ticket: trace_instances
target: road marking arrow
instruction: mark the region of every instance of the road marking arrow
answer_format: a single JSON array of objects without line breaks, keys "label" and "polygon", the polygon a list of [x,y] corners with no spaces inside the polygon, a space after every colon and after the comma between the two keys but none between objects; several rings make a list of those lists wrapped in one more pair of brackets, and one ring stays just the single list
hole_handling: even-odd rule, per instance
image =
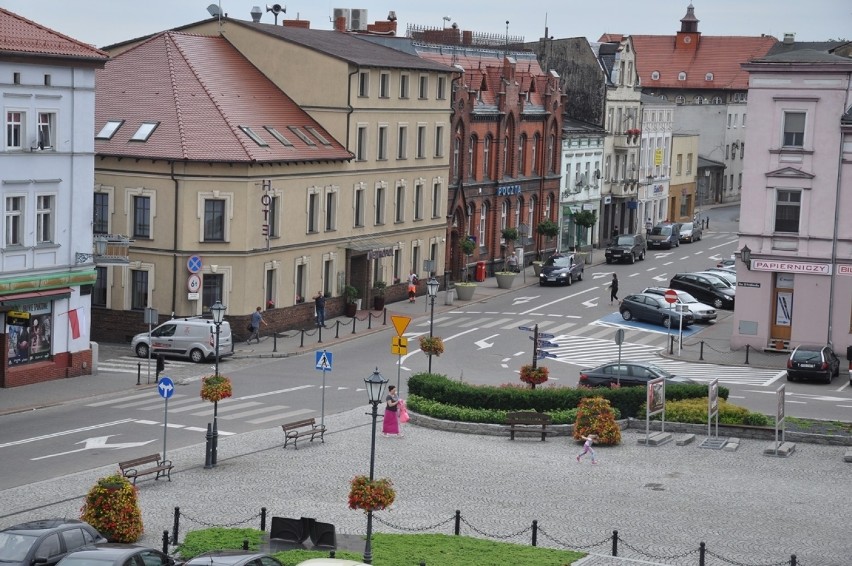
[{"label": "road marking arrow", "polygon": [[152,440],[141,442],[131,442],[125,443],[107,444],[107,441],[112,435],[88,438],[74,444],[84,444],[83,448],[48,455],[30,459],[33,461],[80,452],[87,450],[108,448],[117,449],[136,447],[145,445],[156,441]]},{"label": "road marking arrow", "polygon": [[667,281],[667,274],[663,274],[656,276],[654,276],[653,279],[657,281],[663,282]]},{"label": "road marking arrow", "polygon": [[597,298],[593,299],[591,299],[582,303],[582,304],[588,308],[595,307],[597,306]]},{"label": "road marking arrow", "polygon": [[494,335],[484,338],[478,341],[474,342],[475,344],[480,350],[491,347],[494,345],[492,342],[487,342],[487,340],[497,337],[500,334],[494,334]]},{"label": "road marking arrow", "polygon": [[515,305],[524,303],[529,302],[540,297],[540,295],[536,296],[534,296],[528,297],[525,296],[521,297],[517,297],[513,299],[513,301],[512,305],[515,306]]}]

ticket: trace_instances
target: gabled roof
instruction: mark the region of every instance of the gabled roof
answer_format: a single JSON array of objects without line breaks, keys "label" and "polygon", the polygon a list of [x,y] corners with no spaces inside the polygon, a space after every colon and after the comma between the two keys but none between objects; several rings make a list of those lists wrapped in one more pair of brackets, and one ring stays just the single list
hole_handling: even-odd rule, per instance
[{"label": "gabled roof", "polygon": [[[636,55],[636,66],[643,88],[710,89],[748,90],[748,73],[741,69],[740,64],[765,56],[778,40],[771,36],[750,37],[738,36],[700,36],[698,46],[689,49],[677,48],[676,36],[632,35],[632,40]],[[677,80],[681,72],[686,72],[686,81]],[[651,79],[654,71],[659,72],[659,79]],[[713,80],[706,80],[707,74],[712,74]]]},{"label": "gabled roof", "polygon": [[[108,121],[125,121],[110,139],[96,139],[97,154],[156,159],[219,162],[299,162],[349,159],[353,156],[336,140],[223,38],[165,31],[118,55],[97,72],[95,132],[99,132]],[[144,122],[158,124],[147,141],[134,141],[130,139]],[[257,144],[240,126],[251,128],[267,146]],[[292,145],[285,145],[264,127],[274,128]],[[304,138],[289,128],[297,128]]]},{"label": "gabled roof", "polygon": [[52,30],[0,7],[0,58],[23,55],[84,61],[101,65],[109,58],[108,54],[89,45]]}]

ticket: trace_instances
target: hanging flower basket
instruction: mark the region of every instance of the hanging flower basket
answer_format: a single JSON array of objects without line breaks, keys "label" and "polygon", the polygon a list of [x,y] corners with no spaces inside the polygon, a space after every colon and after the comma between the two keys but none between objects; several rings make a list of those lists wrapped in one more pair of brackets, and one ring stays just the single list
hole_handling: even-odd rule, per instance
[{"label": "hanging flower basket", "polygon": [[232,386],[230,378],[222,375],[213,375],[202,378],[202,382],[200,395],[202,399],[212,402],[217,402],[232,396]]},{"label": "hanging flower basket", "polygon": [[396,495],[390,480],[385,478],[371,481],[365,476],[356,476],[352,481],[348,501],[349,509],[360,509],[364,511],[373,511],[382,510],[393,504]]},{"label": "hanging flower basket", "polygon": [[533,386],[546,382],[548,380],[549,372],[548,368],[540,366],[535,368],[531,365],[525,365],[521,367],[520,374],[520,379],[525,383],[527,383]]},{"label": "hanging flower basket", "polygon": [[422,336],[419,337],[420,347],[424,354],[438,356],[444,352],[444,345],[442,339],[439,337],[434,337]]}]

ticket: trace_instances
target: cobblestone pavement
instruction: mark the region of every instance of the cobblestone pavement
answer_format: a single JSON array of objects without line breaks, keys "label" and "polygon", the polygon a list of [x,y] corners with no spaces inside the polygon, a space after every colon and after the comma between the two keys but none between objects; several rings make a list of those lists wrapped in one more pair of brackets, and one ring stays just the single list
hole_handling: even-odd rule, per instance
[{"label": "cobblestone pavement", "polygon": [[[617,529],[621,540],[619,556],[633,559],[630,564],[698,565],[698,544],[705,541],[709,553],[706,564],[770,565],[787,563],[793,553],[804,566],[848,566],[852,550],[846,518],[849,511],[849,465],[843,462],[845,447],[803,444],[787,459],[763,456],[766,441],[743,440],[736,453],[702,449],[695,445],[647,447],[636,444],[640,432],[627,430],[619,447],[598,447],[599,465],[574,460],[581,448],[564,438],[509,441],[507,437],[469,435],[408,426],[405,438],[377,436],[375,476],[392,478],[399,496],[392,510],[376,513],[377,532],[452,532],[454,511],[461,510],[463,534],[529,544],[533,519],[539,522],[539,546],[582,549],[593,554],[583,565],[605,566],[624,562],[603,556],[610,550],[612,530]],[[324,444],[300,443],[300,448],[283,450],[281,429],[269,429],[220,439],[218,467],[204,471],[204,447],[200,445],[168,453],[177,465],[171,481],[140,481],[139,494],[146,532],[141,542],[160,547],[163,531],[172,529],[174,506],[181,507],[181,533],[213,525],[259,526],[259,510],[265,506],[271,516],[310,517],[334,524],[340,534],[364,534],[367,525],[363,514],[347,508],[348,482],[356,475],[369,473],[370,423],[366,408],[325,417],[330,431]],[[0,492],[0,526],[45,516],[77,516],[86,490],[112,466]]]}]

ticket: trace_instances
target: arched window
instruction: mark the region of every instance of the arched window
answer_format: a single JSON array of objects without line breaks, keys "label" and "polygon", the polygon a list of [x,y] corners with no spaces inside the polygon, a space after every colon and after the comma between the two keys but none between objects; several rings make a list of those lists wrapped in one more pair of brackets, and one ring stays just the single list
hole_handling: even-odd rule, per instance
[{"label": "arched window", "polygon": [[488,210],[488,206],[487,202],[483,202],[481,207],[480,214],[479,225],[478,246],[486,246],[486,222]]},{"label": "arched window", "polygon": [[525,150],[527,139],[526,135],[522,134],[519,141],[518,150],[518,176],[523,176],[526,174],[525,161]]},{"label": "arched window", "polygon": [[467,206],[467,231],[468,235],[473,236],[475,235],[475,231],[474,227],[473,218],[475,213],[475,209],[473,203],[469,203]]},{"label": "arched window", "polygon": [[509,201],[503,200],[501,207],[501,243],[504,243],[505,241],[502,237],[502,230],[505,230],[508,226],[507,219],[508,221]]},{"label": "arched window", "polygon": [[533,142],[530,150],[531,156],[532,171],[533,175],[538,175],[539,173],[538,155],[540,142],[540,136],[537,132],[533,138]]},{"label": "arched window", "polygon": [[471,135],[469,140],[468,157],[468,172],[467,177],[472,180],[475,180],[476,174],[476,166],[477,144],[477,135]]},{"label": "arched window", "polygon": [[522,218],[521,213],[523,205],[523,198],[519,197],[516,201],[514,215],[514,227],[518,227],[521,223]]},{"label": "arched window", "polygon": [[485,139],[484,143],[483,154],[484,175],[485,179],[492,179],[492,158],[491,154],[492,142],[493,138],[489,133]]},{"label": "arched window", "polygon": [[551,218],[551,213],[553,202],[553,195],[549,194],[546,201],[546,205],[544,213],[543,212],[543,216],[546,220]]},{"label": "arched window", "polygon": [[529,201],[527,219],[527,223],[529,227],[530,233],[535,229],[536,223],[534,223],[535,217],[534,213],[536,204],[536,196],[531,196]]},{"label": "arched window", "polygon": [[504,140],[503,157],[503,176],[505,177],[509,176],[510,171],[509,164],[509,140],[508,136],[505,136],[503,142]]},{"label": "arched window", "polygon": [[548,138],[548,145],[547,152],[548,164],[547,171],[551,173],[556,173],[556,164],[559,162],[558,157],[556,154],[557,149],[556,144],[556,138],[554,134],[550,134]]}]

